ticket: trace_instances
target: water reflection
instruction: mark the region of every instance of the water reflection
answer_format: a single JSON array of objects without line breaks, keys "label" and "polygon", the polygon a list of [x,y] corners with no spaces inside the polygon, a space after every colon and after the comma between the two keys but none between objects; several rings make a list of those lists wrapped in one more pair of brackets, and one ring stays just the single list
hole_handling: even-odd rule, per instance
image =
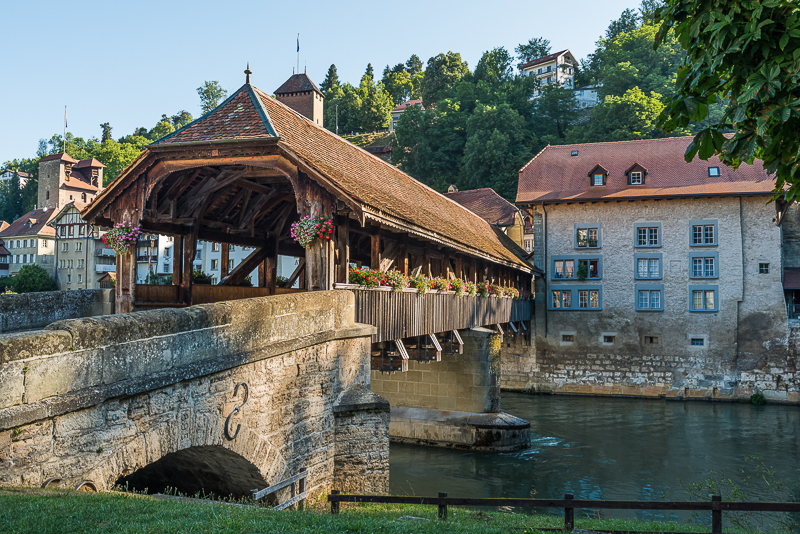
[{"label": "water reflection", "polygon": [[[684,500],[688,495],[681,485],[707,480],[715,470],[740,484],[749,469],[744,457],[755,455],[795,482],[800,481],[800,409],[790,406],[755,406],[748,404],[686,402],[580,397],[534,396],[504,393],[502,410],[531,421],[532,445],[529,450],[503,454],[469,452],[396,444],[391,445],[391,492],[397,494],[433,495],[442,490],[452,496],[557,498],[571,492],[577,498],[631,500]],[[665,518],[660,512],[641,512],[634,515],[642,519]],[[605,517],[631,517],[635,513],[605,512]],[[798,499],[798,495],[785,495],[785,499]],[[687,519],[686,515],[668,517]]]}]

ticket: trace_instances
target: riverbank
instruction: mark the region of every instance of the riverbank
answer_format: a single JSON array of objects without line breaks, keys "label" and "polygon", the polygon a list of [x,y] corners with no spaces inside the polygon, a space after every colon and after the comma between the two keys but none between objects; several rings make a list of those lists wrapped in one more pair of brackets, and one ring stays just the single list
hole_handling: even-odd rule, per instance
[{"label": "riverbank", "polygon": [[[97,494],[64,490],[0,487],[0,532],[19,534],[117,533],[124,534],[159,533],[230,534],[280,532],[315,533],[349,533],[353,532],[427,534],[480,534],[539,533],[538,528],[558,528],[563,526],[563,518],[551,516],[504,513],[500,511],[477,511],[451,507],[447,522],[437,520],[437,507],[405,505],[342,505],[341,514],[331,515],[324,499],[309,503],[308,510],[277,512],[267,509],[208,502],[161,500],[148,496],[110,492]],[[576,528],[597,530],[634,530],[646,532],[708,532],[696,526],[667,522],[576,519]]]}]

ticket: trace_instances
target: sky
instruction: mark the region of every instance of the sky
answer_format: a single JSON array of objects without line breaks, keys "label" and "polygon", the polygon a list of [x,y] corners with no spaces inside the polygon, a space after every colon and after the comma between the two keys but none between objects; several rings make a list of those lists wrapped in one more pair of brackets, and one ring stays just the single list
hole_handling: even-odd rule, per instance
[{"label": "sky", "polygon": [[5,25],[0,67],[4,75],[0,87],[0,162],[35,155],[39,139],[63,132],[65,104],[68,112],[68,131],[81,138],[100,137],[100,123],[110,122],[116,140],[141,126],[152,129],[162,114],[173,115],[184,108],[198,118],[201,105],[196,90],[206,80],[216,80],[231,93],[244,83],[246,63],[250,62],[253,84],[270,94],[290,76],[297,63],[297,33],[300,41],[300,66],[319,85],[331,64],[336,64],[340,80],[357,84],[370,62],[379,76],[385,66],[404,62],[414,53],[424,61],[444,51],[459,52],[472,69],[486,50],[501,46],[511,51],[534,36],[550,39],[553,51],[569,48],[578,59],[592,52],[597,39],[625,8],[638,8],[639,0],[485,1],[429,1],[418,4],[354,1],[241,1],[221,2],[169,0],[151,1],[33,1],[0,3],[0,19],[17,22]]}]

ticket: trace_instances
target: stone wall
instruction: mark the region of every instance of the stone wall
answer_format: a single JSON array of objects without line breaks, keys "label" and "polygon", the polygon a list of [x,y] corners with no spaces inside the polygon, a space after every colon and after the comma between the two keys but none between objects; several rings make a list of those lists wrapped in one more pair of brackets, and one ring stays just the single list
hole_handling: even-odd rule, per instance
[{"label": "stone wall", "polygon": [[[55,322],[44,330],[0,336],[0,484],[37,485],[54,476],[72,485],[87,478],[105,490],[122,481],[155,480],[144,468],[149,465],[184,473],[186,480],[227,480],[221,491],[237,486],[245,495],[255,484],[272,485],[306,467],[310,472],[307,488],[311,491],[329,490],[334,483],[337,434],[344,427],[335,420],[335,409],[352,389],[369,388],[369,359],[371,327],[353,323],[353,295],[345,291],[332,291],[249,299],[190,307]],[[379,434],[381,419],[371,422],[377,435],[358,453],[342,456],[341,468],[358,476],[365,488],[385,488],[388,480],[387,438]],[[349,402],[348,418],[365,421],[375,418],[375,403],[386,401],[374,399],[369,403]],[[215,460],[199,466],[189,460],[201,453]],[[360,462],[359,453],[377,453],[370,463]],[[228,433],[236,436],[231,441],[224,435],[228,418]],[[211,465],[226,472],[208,473]]]},{"label": "stone wall", "polygon": [[483,328],[459,331],[465,344],[463,354],[442,354],[441,362],[428,362],[408,361],[408,372],[386,373],[372,370],[372,391],[387,399],[392,406],[400,406],[451,411],[483,413],[499,412],[500,394],[499,360],[497,355],[493,355],[490,350],[490,341],[493,337],[491,331]]},{"label": "stone wall", "polygon": [[[567,393],[607,394],[728,399],[747,398],[757,390],[773,401],[797,402],[800,388],[793,326],[789,327],[782,287],[782,232],[773,224],[774,210],[764,197],[596,203],[547,206],[541,218],[534,220],[548,237],[535,243],[546,257],[547,280],[537,280],[533,347],[503,347],[503,387]],[[588,284],[602,289],[601,311],[555,310],[549,305],[552,287],[571,287]],[[581,258],[602,257],[602,278],[592,281],[553,280],[552,258],[557,255]],[[696,251],[718,254],[718,278],[710,280],[690,279],[690,254]],[[697,313],[689,310],[691,285],[716,285],[718,311]],[[663,285],[663,311],[636,311],[636,284]],[[716,220],[718,244],[713,247],[690,247],[691,220]],[[653,281],[635,279],[635,257],[639,253],[662,254],[662,277]],[[660,223],[662,246],[652,249],[634,248],[634,223]],[[594,250],[574,249],[575,224],[600,224],[601,248]],[[769,263],[769,273],[759,273],[759,263]],[[703,346],[692,346],[691,339],[704,339]],[[659,343],[649,344],[645,337],[656,337]]]},{"label": "stone wall", "polygon": [[114,314],[114,291],[110,289],[98,289],[92,290],[80,289],[82,290],[28,293],[15,295],[0,295],[0,332],[8,332],[41,328],[58,320]]}]

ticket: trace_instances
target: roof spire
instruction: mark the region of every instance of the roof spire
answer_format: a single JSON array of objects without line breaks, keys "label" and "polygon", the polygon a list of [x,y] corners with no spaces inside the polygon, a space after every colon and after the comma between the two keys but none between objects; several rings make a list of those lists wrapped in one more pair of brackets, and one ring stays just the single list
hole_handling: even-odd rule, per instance
[{"label": "roof spire", "polygon": [[249,62],[248,60],[246,69],[244,72],[246,75],[246,84],[250,84],[251,83],[250,78],[250,74],[251,76],[252,72],[249,67]]}]

